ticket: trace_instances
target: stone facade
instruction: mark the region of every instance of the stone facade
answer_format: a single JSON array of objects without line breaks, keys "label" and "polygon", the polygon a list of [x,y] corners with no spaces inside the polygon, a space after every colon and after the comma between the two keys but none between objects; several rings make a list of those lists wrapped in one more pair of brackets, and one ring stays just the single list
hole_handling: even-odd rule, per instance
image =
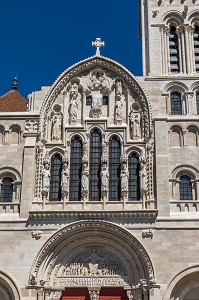
[{"label": "stone facade", "polygon": [[0,214],[0,300],[55,300],[76,298],[79,289],[85,289],[91,300],[100,300],[104,288],[108,291],[107,298],[116,287],[121,289],[120,299],[145,300],[199,300],[199,256],[198,252],[199,228],[199,121],[199,84],[197,64],[197,46],[199,42],[198,26],[199,22],[198,0],[140,0],[141,26],[143,46],[143,76],[136,77],[118,63],[100,55],[100,47],[105,45],[99,38],[92,44],[97,48],[96,55],[82,61],[64,71],[52,85],[30,95],[28,112],[0,112],[0,153],[1,157],[0,174],[1,191]]}]

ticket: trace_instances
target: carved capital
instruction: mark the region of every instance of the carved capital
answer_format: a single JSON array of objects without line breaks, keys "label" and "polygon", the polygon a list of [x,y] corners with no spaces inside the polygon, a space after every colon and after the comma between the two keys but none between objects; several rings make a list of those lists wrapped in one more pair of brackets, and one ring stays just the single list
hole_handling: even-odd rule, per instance
[{"label": "carved capital", "polygon": [[99,299],[100,287],[95,287],[97,288],[93,288],[89,289],[90,299],[93,300],[98,300]]}]

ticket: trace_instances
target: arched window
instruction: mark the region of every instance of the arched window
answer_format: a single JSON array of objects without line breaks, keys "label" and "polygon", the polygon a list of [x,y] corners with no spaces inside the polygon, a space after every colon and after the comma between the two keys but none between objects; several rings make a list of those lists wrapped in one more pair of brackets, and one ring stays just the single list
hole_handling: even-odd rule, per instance
[{"label": "arched window", "polygon": [[120,200],[121,196],[120,176],[121,168],[120,158],[121,156],[121,145],[119,139],[115,136],[114,136],[110,138],[109,145],[109,200],[112,201],[116,201]]},{"label": "arched window", "polygon": [[101,178],[100,180],[101,165],[102,145],[101,134],[98,129],[94,129],[91,133],[90,144],[90,170],[89,175],[90,173],[89,182],[89,199],[92,201],[100,201],[101,197]]},{"label": "arched window", "polygon": [[72,201],[80,201],[81,199],[81,184],[82,164],[82,158],[83,152],[82,141],[80,137],[78,136],[76,136],[72,139],[71,144],[70,164],[70,179],[69,196],[69,200]]},{"label": "arched window", "polygon": [[194,35],[194,46],[195,60],[196,72],[199,72],[199,26],[195,26]]},{"label": "arched window", "polygon": [[171,73],[179,73],[180,69],[179,64],[179,53],[178,36],[176,30],[177,29],[173,26],[171,26],[169,36],[169,41],[170,59],[170,65]]},{"label": "arched window", "polygon": [[2,181],[1,190],[1,194],[0,198],[1,202],[12,202],[13,196],[13,179],[10,177],[5,177]]},{"label": "arched window", "polygon": [[192,185],[190,177],[186,175],[184,175],[180,177],[180,185],[179,183],[180,189],[180,200],[193,200],[192,189]]},{"label": "arched window", "polygon": [[139,158],[137,154],[133,153],[131,153],[128,158],[129,177],[128,190],[128,199],[129,201],[136,200],[140,200],[140,184],[139,175],[140,167]]},{"label": "arched window", "polygon": [[181,94],[177,92],[172,92],[171,95],[171,114],[173,115],[182,114],[182,105]]},{"label": "arched window", "polygon": [[62,163],[62,159],[60,155],[58,154],[56,154],[52,156],[51,161],[50,181],[50,187],[49,200],[52,201],[60,201],[61,199],[61,181]]},{"label": "arched window", "polygon": [[197,110],[197,114],[199,114],[199,92],[197,92],[196,95],[196,104]]}]

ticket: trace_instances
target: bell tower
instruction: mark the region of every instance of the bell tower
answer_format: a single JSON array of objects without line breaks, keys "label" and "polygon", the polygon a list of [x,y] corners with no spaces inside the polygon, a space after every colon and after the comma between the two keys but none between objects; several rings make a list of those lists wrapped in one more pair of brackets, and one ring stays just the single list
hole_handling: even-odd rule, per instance
[{"label": "bell tower", "polygon": [[198,10],[199,0],[140,0],[140,9],[141,19],[140,24],[141,28],[142,40],[143,70],[143,76],[162,76],[175,75],[173,76],[193,75],[199,73],[199,19]]}]

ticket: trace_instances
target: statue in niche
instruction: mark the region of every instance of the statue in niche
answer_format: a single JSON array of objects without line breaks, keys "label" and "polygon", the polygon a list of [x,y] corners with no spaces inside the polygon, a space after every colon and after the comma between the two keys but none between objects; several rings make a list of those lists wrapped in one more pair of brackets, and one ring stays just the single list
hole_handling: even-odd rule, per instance
[{"label": "statue in niche", "polygon": [[47,192],[49,191],[50,181],[50,168],[49,163],[48,161],[44,161],[43,176],[43,192]]},{"label": "statue in niche", "polygon": [[77,94],[73,94],[71,99],[70,102],[70,111],[69,109],[70,120],[77,120],[77,111],[78,107]]},{"label": "statue in niche", "polygon": [[117,123],[118,121],[121,122],[122,120],[122,109],[123,105],[121,100],[118,101],[117,99],[115,106],[115,119]]},{"label": "statue in niche", "polygon": [[108,189],[109,180],[109,176],[108,171],[106,166],[103,166],[100,174],[101,178],[102,191],[107,191]]},{"label": "statue in niche", "polygon": [[52,122],[52,133],[51,137],[52,141],[60,141],[61,137],[61,133],[62,121],[62,117],[60,113],[57,113],[53,115]]},{"label": "statue in niche", "polygon": [[132,139],[138,139],[142,138],[142,126],[141,121],[142,123],[141,116],[141,111],[140,109],[136,110],[131,109],[131,111],[129,115],[130,123],[130,135]]},{"label": "statue in niche", "polygon": [[69,163],[65,162],[63,163],[63,167],[61,175],[61,188],[62,192],[67,192],[68,190],[68,185],[69,171],[68,164]]},{"label": "statue in niche", "polygon": [[87,164],[84,164],[83,167],[82,175],[81,180],[81,184],[82,190],[83,192],[87,192],[88,191],[89,183],[89,172]]},{"label": "statue in niche", "polygon": [[129,174],[128,169],[126,164],[123,165],[123,170],[121,172],[121,190],[123,191],[127,191],[128,189],[128,182]]},{"label": "statue in niche", "polygon": [[78,93],[78,83],[76,82],[75,81],[72,85],[71,89],[70,90],[71,99],[70,101],[69,114],[70,120],[73,121],[73,120],[76,121],[77,119],[78,99],[77,101]]}]

